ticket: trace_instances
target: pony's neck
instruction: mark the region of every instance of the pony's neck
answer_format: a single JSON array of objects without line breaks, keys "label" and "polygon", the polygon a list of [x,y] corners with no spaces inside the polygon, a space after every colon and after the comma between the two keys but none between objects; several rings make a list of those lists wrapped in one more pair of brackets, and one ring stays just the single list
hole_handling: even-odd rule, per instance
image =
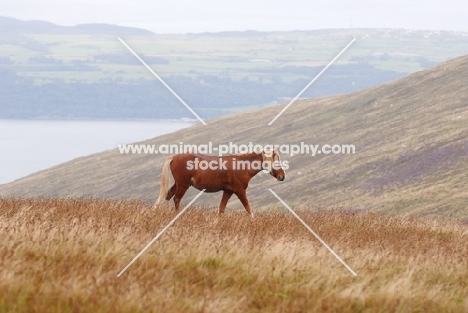
[{"label": "pony's neck", "polygon": [[[256,152],[250,152],[252,153],[247,153],[242,155],[237,158],[243,160],[247,160],[251,163],[255,161],[259,161],[260,163],[261,164],[263,160],[262,154],[254,153]],[[246,171],[249,173],[250,179],[252,178],[261,171],[261,167],[260,169],[257,169],[252,166]]]}]

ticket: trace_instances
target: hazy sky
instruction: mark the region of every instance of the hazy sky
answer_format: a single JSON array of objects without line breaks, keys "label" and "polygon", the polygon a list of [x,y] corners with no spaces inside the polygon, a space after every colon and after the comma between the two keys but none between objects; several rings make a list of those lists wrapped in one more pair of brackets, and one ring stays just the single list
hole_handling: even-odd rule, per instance
[{"label": "hazy sky", "polygon": [[247,0],[216,1],[210,0],[172,0],[166,1],[142,0],[0,0],[0,15],[26,20],[36,19],[49,21],[63,25],[74,25],[82,23],[107,23],[146,28],[158,33],[166,33],[241,30],[280,30],[363,27],[459,30],[468,31],[468,0],[448,0],[444,1],[424,0],[411,1],[407,0],[358,0],[354,1],[334,0],[315,1],[311,0],[289,0],[285,1]]}]

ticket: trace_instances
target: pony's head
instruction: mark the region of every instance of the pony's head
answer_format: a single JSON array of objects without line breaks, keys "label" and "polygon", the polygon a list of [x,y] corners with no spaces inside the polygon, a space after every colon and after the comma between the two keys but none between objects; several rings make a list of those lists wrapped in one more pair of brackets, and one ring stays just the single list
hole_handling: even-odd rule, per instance
[{"label": "pony's head", "polygon": [[283,168],[277,148],[272,149],[264,150],[263,150],[261,154],[262,154],[262,169],[266,172],[268,172],[279,181],[283,181],[285,178],[285,172]]}]

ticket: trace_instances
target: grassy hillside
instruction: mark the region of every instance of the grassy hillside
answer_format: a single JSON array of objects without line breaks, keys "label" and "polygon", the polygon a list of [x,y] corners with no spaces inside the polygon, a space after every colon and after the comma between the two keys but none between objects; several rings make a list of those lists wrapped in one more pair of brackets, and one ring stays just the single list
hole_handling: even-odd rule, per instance
[{"label": "grassy hillside", "polygon": [[297,211],[304,219],[345,261],[358,275],[353,276],[290,214],[281,210],[260,214],[253,220],[238,212],[231,212],[219,218],[215,211],[198,207],[191,208],[121,276],[117,275],[175,214],[168,210],[151,210],[148,204],[137,201],[121,201],[82,199],[0,199],[0,312],[344,312],[466,312],[468,308],[468,273],[467,226],[459,223],[445,223],[419,218],[383,216],[371,213]]},{"label": "grassy hillside", "polygon": [[[468,180],[468,93],[466,86],[468,75],[468,57],[464,56],[390,83],[347,95],[298,101],[271,126],[266,125],[283,107],[277,106],[228,116],[208,121],[208,126],[198,125],[144,142],[155,145],[177,143],[199,144],[211,141],[215,144],[225,144],[231,141],[238,144],[251,142],[260,143],[296,144],[302,142],[313,144],[355,144],[355,155],[283,156],[290,163],[285,182],[279,183],[267,175],[255,177],[247,191],[254,211],[279,205],[266,188],[273,188],[286,202],[297,208],[319,209],[324,208],[364,209],[378,212],[407,213],[463,220],[468,219],[468,191],[466,187]],[[0,187],[0,194],[24,196],[36,195],[59,196],[77,196],[90,195],[98,197],[148,199],[155,201],[158,192],[161,169],[165,155],[121,155],[117,149],[74,160]],[[218,205],[222,194],[210,194],[203,199],[205,205]],[[234,196],[228,204],[228,209],[238,207],[238,201]]]}]

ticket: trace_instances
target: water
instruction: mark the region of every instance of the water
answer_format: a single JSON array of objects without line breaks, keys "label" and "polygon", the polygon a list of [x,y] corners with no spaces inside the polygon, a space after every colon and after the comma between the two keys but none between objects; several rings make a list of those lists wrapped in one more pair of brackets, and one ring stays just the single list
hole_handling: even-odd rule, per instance
[{"label": "water", "polygon": [[175,131],[193,125],[189,122],[163,121],[60,121],[38,120],[0,120],[0,185],[30,174],[79,157],[115,148],[120,144],[126,144],[144,140]]}]

